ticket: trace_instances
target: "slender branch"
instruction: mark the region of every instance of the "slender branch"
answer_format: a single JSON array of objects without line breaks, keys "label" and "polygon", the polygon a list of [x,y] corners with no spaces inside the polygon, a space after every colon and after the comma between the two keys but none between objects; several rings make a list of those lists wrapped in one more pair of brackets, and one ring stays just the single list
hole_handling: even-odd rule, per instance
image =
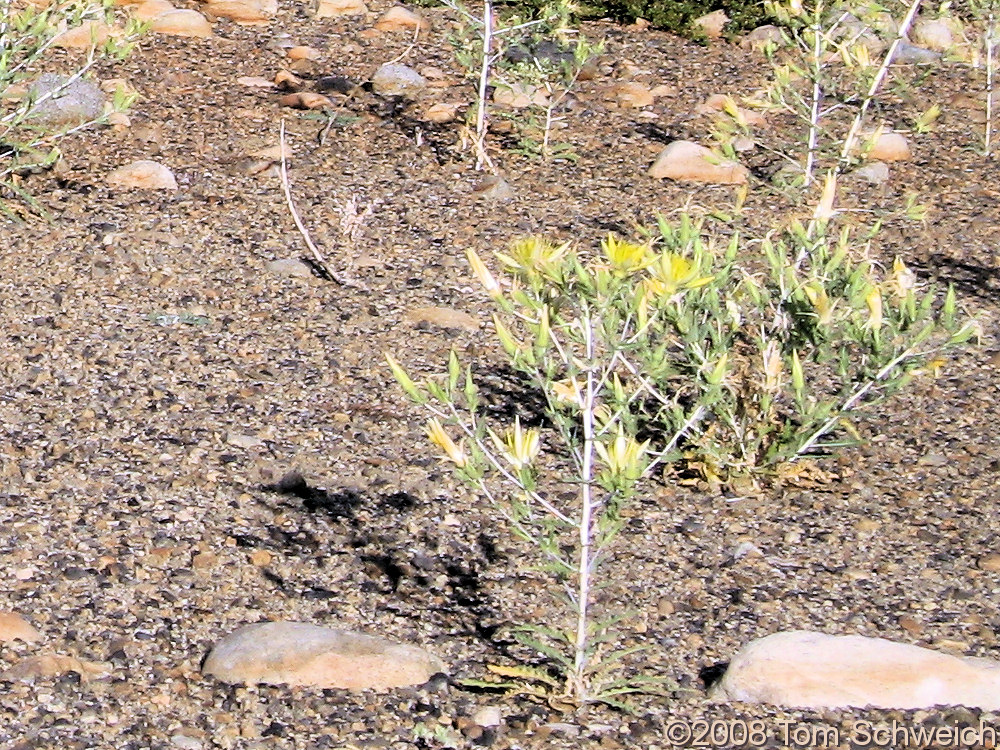
[{"label": "slender branch", "polygon": [[897,34],[890,46],[865,96],[860,109],[852,123],[844,142],[840,157],[833,174],[839,174],[847,163],[855,144],[858,139],[867,112],[888,73],[889,68],[900,44],[904,40],[921,4],[921,0],[913,0],[899,26]]}]

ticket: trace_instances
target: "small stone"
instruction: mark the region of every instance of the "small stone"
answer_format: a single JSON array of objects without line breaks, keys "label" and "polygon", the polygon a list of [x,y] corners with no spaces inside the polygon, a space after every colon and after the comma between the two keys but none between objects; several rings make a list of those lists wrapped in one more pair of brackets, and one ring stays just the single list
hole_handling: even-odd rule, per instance
[{"label": "small stone", "polygon": [[163,14],[177,9],[172,3],[167,0],[148,0],[133,8],[131,12],[132,17],[141,21],[150,21]]},{"label": "small stone", "polygon": [[328,108],[333,107],[333,102],[327,97],[321,94],[310,92],[296,92],[280,97],[279,102],[281,106],[310,110]]},{"label": "small stone", "polygon": [[104,93],[98,85],[86,79],[72,79],[68,76],[52,73],[46,73],[39,76],[31,85],[27,95],[35,102],[28,116],[49,125],[62,125],[81,124],[99,118],[103,113],[106,100]]},{"label": "small stone", "polygon": [[747,182],[749,171],[739,164],[717,156],[707,148],[689,141],[674,141],[663,149],[655,162],[648,171],[649,176],[660,179],[667,178],[680,181],[689,181],[716,184],[741,184]]},{"label": "small stone", "polygon": [[508,85],[498,85],[493,91],[493,102],[516,109],[522,109],[535,104],[544,104],[548,97],[547,92],[543,89],[527,83],[515,83]]},{"label": "small stone", "polygon": [[955,46],[955,38],[951,26],[945,18],[923,18],[914,23],[909,37],[915,45],[938,52],[947,52]]},{"label": "small stone", "polygon": [[209,569],[215,567],[219,561],[219,557],[216,553],[210,552],[198,552],[192,559],[192,567],[201,570]]},{"label": "small stone", "polygon": [[757,51],[762,51],[771,45],[775,46],[779,46],[784,43],[784,39],[781,29],[777,26],[768,24],[758,27],[744,35],[740,41],[740,46]]},{"label": "small stone", "polygon": [[447,307],[419,307],[409,310],[406,314],[406,319],[411,322],[418,323],[425,323],[447,329],[458,329],[476,332],[480,326],[479,321],[470,314]]},{"label": "small stone", "polygon": [[502,713],[500,708],[496,706],[485,706],[478,709],[471,717],[475,724],[481,727],[486,727],[499,726],[502,722]]},{"label": "small stone", "polygon": [[724,27],[730,20],[723,10],[718,10],[702,16],[696,19],[692,22],[694,26],[699,28],[708,39],[717,39],[721,37]]},{"label": "small stone", "polygon": [[923,634],[924,629],[923,625],[913,617],[909,615],[903,615],[898,618],[898,623],[900,627],[913,637],[918,637]]},{"label": "small stone", "polygon": [[149,160],[140,160],[118,168],[107,174],[106,180],[109,184],[119,187],[145,189],[165,189],[174,190],[178,187],[175,177],[169,168],[157,162]]},{"label": "small stone", "polygon": [[893,59],[893,64],[908,65],[934,64],[941,60],[942,54],[938,52],[904,42],[901,42],[897,47],[895,55]]},{"label": "small stone", "polygon": [[787,631],[764,637],[749,643],[732,659],[724,676],[710,691],[713,700],[768,704],[808,709],[861,707],[907,709],[928,708],[937,705],[959,705],[993,711],[1000,709],[1000,661],[962,658],[907,644],[856,635],[833,635],[804,631]]},{"label": "small stone", "polygon": [[977,567],[983,570],[994,572],[1000,572],[1000,554],[989,554],[979,558],[977,562]]},{"label": "small stone", "polygon": [[250,556],[250,560],[253,565],[257,567],[265,567],[271,563],[273,559],[273,555],[269,551],[261,549],[256,549]]},{"label": "small stone", "polygon": [[68,29],[55,36],[50,43],[55,47],[70,49],[87,49],[94,45],[103,45],[116,29],[101,21],[87,21],[79,26]]},{"label": "small stone", "polygon": [[152,20],[149,27],[151,31],[167,35],[186,37],[204,38],[212,36],[211,26],[205,16],[197,11],[189,9],[178,9],[161,14]]},{"label": "small stone", "polygon": [[877,161],[865,165],[855,170],[853,174],[859,178],[876,185],[882,184],[887,181],[890,175],[890,171],[888,166],[885,162]]},{"label": "small stone", "polygon": [[305,86],[305,82],[300,78],[290,71],[282,69],[275,76],[274,82],[275,86],[285,91],[296,92],[301,91]]},{"label": "small stone", "polygon": [[0,674],[0,680],[32,682],[37,679],[51,677],[73,672],[81,676],[81,681],[86,682],[93,679],[101,679],[110,675],[110,670],[107,664],[87,661],[75,657],[52,654],[45,654],[24,659]]},{"label": "small stone", "polygon": [[302,45],[289,48],[286,53],[290,60],[305,60],[316,61],[320,59],[322,55],[318,49],[308,46],[300,46]]},{"label": "small stone", "polygon": [[631,81],[626,81],[616,85],[613,90],[613,94],[620,107],[629,108],[641,108],[652,105],[655,101],[655,97],[649,87],[642,83]]},{"label": "small stone", "polygon": [[[265,441],[256,436],[240,433],[227,433],[226,438],[226,442],[230,445],[245,449],[251,449],[265,445]],[[271,152],[272,148],[265,151]],[[278,157],[280,161],[280,154]]]},{"label": "small stone", "polygon": [[879,134],[873,145],[866,153],[866,158],[870,160],[885,161],[896,161],[909,160],[912,156],[908,142],[902,134],[891,131],[886,131]]},{"label": "small stone", "polygon": [[498,175],[486,175],[473,189],[473,194],[479,198],[503,202],[513,199],[515,194],[511,185],[502,177]]},{"label": "small stone", "polygon": [[422,649],[363,634],[296,622],[278,621],[245,626],[228,635],[215,645],[205,660],[202,671],[227,683],[266,684],[281,684],[357,690],[372,689],[380,690],[394,687],[423,684],[435,674],[444,671],[444,665],[433,655]]},{"label": "small stone", "polygon": [[301,278],[312,278],[314,275],[311,267],[307,264],[299,260],[290,258],[276,260],[269,262],[266,267],[269,272],[279,275]]},{"label": "small stone", "polygon": [[415,70],[405,65],[388,63],[382,65],[376,72],[372,79],[372,88],[374,92],[383,96],[399,96],[407,98],[414,98],[426,87],[427,81]]},{"label": "small stone", "polygon": [[375,23],[373,28],[383,32],[394,32],[403,31],[420,34],[428,31],[430,27],[428,21],[418,14],[402,6],[396,6],[386,10]]},{"label": "small stone", "polygon": [[317,18],[337,17],[344,16],[363,15],[368,12],[368,8],[363,0],[319,0],[316,13]]},{"label": "small stone", "polygon": [[22,616],[12,612],[0,612],[0,643],[18,640],[28,643],[40,641],[43,636]]},{"label": "small stone", "polygon": [[209,0],[205,6],[205,12],[214,17],[220,17],[229,19],[241,25],[254,26],[267,25],[277,13],[277,0]]},{"label": "small stone", "polygon": [[424,112],[423,117],[425,121],[441,124],[452,122],[457,118],[459,109],[461,105],[454,103],[436,103],[427,108]]},{"label": "small stone", "polygon": [[858,533],[865,534],[873,533],[881,528],[881,522],[871,518],[861,518],[855,524],[855,528]]},{"label": "small stone", "polygon": [[243,76],[238,78],[237,79],[237,83],[243,86],[254,88],[260,88],[271,89],[276,88],[275,83],[269,79],[257,76]]},{"label": "small stone", "polygon": [[180,750],[203,750],[204,746],[204,742],[200,739],[186,734],[177,733],[170,737],[170,744]]}]

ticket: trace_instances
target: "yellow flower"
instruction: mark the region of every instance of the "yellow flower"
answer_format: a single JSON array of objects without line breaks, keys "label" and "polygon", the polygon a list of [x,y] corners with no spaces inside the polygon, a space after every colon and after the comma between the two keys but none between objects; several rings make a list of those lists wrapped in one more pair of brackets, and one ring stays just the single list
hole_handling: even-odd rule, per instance
[{"label": "yellow flower", "polygon": [[881,291],[877,287],[873,287],[868,293],[865,298],[866,305],[868,309],[869,319],[864,326],[877,333],[880,330],[883,323],[883,304]]},{"label": "yellow flower", "polygon": [[626,436],[619,424],[616,436],[610,443],[598,443],[594,446],[600,458],[607,468],[608,472],[614,477],[622,477],[633,480],[637,479],[645,469],[645,463],[643,457],[649,445],[649,440],[641,444],[630,436]]},{"label": "yellow flower", "polygon": [[582,400],[580,386],[576,378],[571,378],[558,381],[553,383],[552,388],[556,402],[558,403],[578,406],[582,405]]},{"label": "yellow flower", "polygon": [[692,261],[679,254],[670,252],[664,252],[651,264],[651,278],[645,281],[651,292],[659,296],[672,296],[682,289],[691,289],[700,287],[711,282],[715,276],[699,276],[699,270]]},{"label": "yellow flower", "polygon": [[886,288],[900,300],[904,299],[916,288],[916,274],[905,265],[901,258],[896,257],[893,263],[892,272],[889,278],[885,283]]},{"label": "yellow flower", "polygon": [[427,424],[427,434],[431,442],[443,451],[449,460],[456,464],[460,468],[466,466],[468,462],[468,456],[465,451],[463,446],[454,442],[450,436],[446,433],[438,419],[432,417]]},{"label": "yellow flower", "polygon": [[648,246],[617,239],[614,235],[610,234],[602,243],[602,248],[608,261],[614,270],[627,274],[640,270],[648,265],[651,260]]},{"label": "yellow flower", "polygon": [[501,290],[499,285],[495,278],[475,251],[471,248],[466,251],[467,258],[477,278],[491,297],[495,298],[501,296]]},{"label": "yellow flower", "polygon": [[520,424],[519,418],[515,418],[515,425],[505,433],[502,440],[494,434],[492,435],[494,442],[498,449],[516,471],[529,467],[540,450],[539,433],[537,429],[524,429]]},{"label": "yellow flower", "polygon": [[825,288],[818,284],[807,284],[803,286],[803,290],[813,307],[818,320],[819,324],[825,326],[830,324],[833,318],[833,313],[837,303],[836,301],[831,301],[826,292]]},{"label": "yellow flower", "polygon": [[782,382],[783,364],[780,350],[777,343],[773,339],[767,343],[762,353],[763,361],[763,368],[765,377],[764,390],[773,393],[780,391]]},{"label": "yellow flower", "polygon": [[555,245],[545,239],[537,237],[531,237],[515,241],[511,246],[509,254],[497,253],[497,258],[512,271],[519,271],[527,273],[550,274],[567,253],[570,246],[568,242],[561,245]]}]

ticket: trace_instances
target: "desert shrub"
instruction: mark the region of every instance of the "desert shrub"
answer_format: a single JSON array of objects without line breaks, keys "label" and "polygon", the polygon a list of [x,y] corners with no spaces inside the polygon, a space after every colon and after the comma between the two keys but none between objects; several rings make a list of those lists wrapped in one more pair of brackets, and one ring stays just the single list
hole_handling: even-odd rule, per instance
[{"label": "desert shrub", "polygon": [[865,243],[848,226],[839,231],[821,210],[808,225],[794,223],[782,234],[748,242],[735,235],[723,243],[706,239],[701,225],[685,217],[677,224],[660,221],[656,242],[636,243],[608,237],[597,254],[535,238],[523,239],[496,257],[504,273],[499,281],[473,252],[469,261],[497,307],[496,336],[511,365],[540,396],[546,428],[499,424],[480,396],[470,368],[463,369],[453,351],[445,375],[417,384],[391,356],[390,367],[410,398],[432,414],[427,433],[463,479],[494,502],[515,533],[538,546],[543,564],[569,598],[567,622],[523,627],[520,638],[551,661],[563,682],[542,671],[510,670],[515,690],[532,678],[576,705],[592,701],[616,702],[621,695],[644,687],[619,677],[598,652],[609,625],[594,608],[593,592],[621,524],[622,510],[642,479],[661,463],[676,462],[717,481],[758,475],[801,457],[839,447],[852,437],[848,416],[903,387],[918,371],[934,371],[941,352],[980,335],[978,323],[959,317],[954,290],[941,294],[921,284],[900,258],[885,270],[870,260]]}]

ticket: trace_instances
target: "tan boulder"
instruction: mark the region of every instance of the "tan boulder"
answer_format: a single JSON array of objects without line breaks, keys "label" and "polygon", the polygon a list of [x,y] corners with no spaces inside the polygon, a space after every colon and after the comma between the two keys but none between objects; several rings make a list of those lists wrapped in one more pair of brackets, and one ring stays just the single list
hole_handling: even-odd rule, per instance
[{"label": "tan boulder", "polygon": [[64,31],[55,36],[51,42],[52,46],[69,49],[86,49],[92,45],[103,45],[116,30],[102,21],[92,20]]},{"label": "tan boulder", "polygon": [[830,635],[806,631],[788,631],[774,634],[748,643],[732,660],[724,676],[712,689],[710,696],[719,702],[734,701],[813,709],[859,707],[918,709],[941,705],[959,705],[991,711],[1000,710],[1000,662],[984,659],[962,658],[907,644],[857,635]]},{"label": "tan boulder", "polygon": [[278,9],[277,0],[209,0],[204,7],[205,13],[217,18],[226,18],[242,25],[266,25],[274,18]]},{"label": "tan boulder", "polygon": [[721,37],[724,28],[730,19],[723,10],[717,10],[700,17],[696,19],[692,22],[694,26],[698,28],[710,39],[717,39]]},{"label": "tan boulder", "polygon": [[217,643],[206,658],[202,671],[227,683],[278,684],[359,690],[376,689],[422,684],[444,669],[443,664],[430,653],[414,646],[398,644],[382,638],[297,622],[280,621],[249,625],[238,629]]},{"label": "tan boulder", "polygon": [[165,166],[157,162],[149,160],[140,160],[118,168],[107,174],[106,180],[110,185],[118,187],[146,189],[177,189],[177,182],[171,170]]},{"label": "tan boulder", "polygon": [[664,148],[648,171],[649,176],[656,178],[708,183],[713,184],[741,184],[747,182],[749,171],[738,163],[718,157],[709,149],[689,141],[674,141]]},{"label": "tan boulder", "polygon": [[140,21],[149,21],[163,14],[178,9],[168,0],[147,0],[133,7],[131,13],[133,18]]},{"label": "tan boulder", "polygon": [[867,160],[886,161],[903,161],[911,159],[912,155],[907,139],[902,134],[891,131],[886,131],[879,134],[866,155]]},{"label": "tan boulder", "polygon": [[40,633],[21,615],[11,612],[0,612],[0,643],[18,640],[30,643],[39,641],[42,637]]},{"label": "tan boulder", "polygon": [[315,16],[321,18],[345,16],[362,15],[366,14],[368,10],[364,0],[319,0]]},{"label": "tan boulder", "polygon": [[167,35],[187,37],[210,37],[212,33],[211,26],[205,16],[197,11],[188,9],[178,9],[163,13],[152,19],[149,27],[151,31]]},{"label": "tan boulder", "polygon": [[386,32],[395,32],[402,31],[412,33],[423,33],[429,30],[430,26],[428,21],[417,13],[401,6],[394,6],[383,13],[375,23],[374,28],[379,31]]}]

